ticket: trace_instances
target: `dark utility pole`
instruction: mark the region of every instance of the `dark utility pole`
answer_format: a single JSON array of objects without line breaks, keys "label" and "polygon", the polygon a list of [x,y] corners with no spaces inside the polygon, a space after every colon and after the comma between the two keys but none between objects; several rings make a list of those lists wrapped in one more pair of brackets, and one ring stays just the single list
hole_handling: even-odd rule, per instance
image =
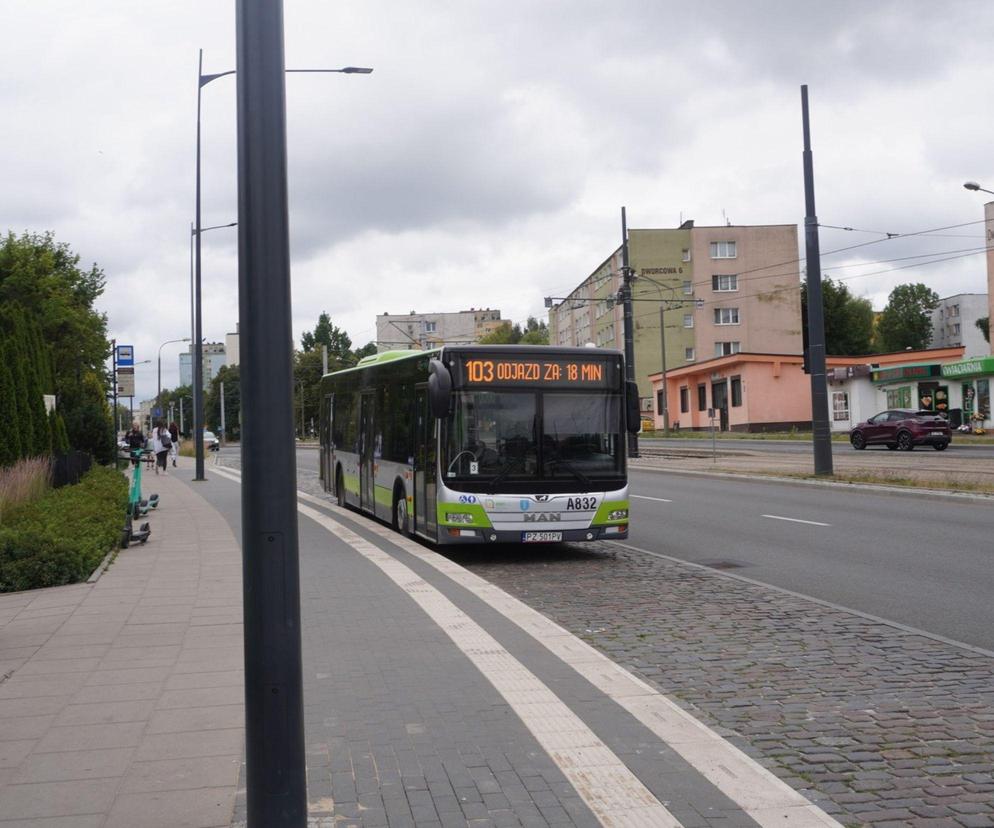
[{"label": "dark utility pole", "polygon": [[205,481],[203,436],[204,424],[203,412],[202,339],[201,277],[201,91],[204,84],[202,70],[202,50],[200,50],[198,69],[196,162],[196,195],[194,239],[195,247],[194,314],[193,347],[191,351],[192,370],[193,422],[193,433],[195,457],[195,481]]},{"label": "dark utility pole", "polygon": [[117,352],[116,339],[112,339],[112,376],[113,398],[113,417],[115,433],[115,444],[117,440],[120,423],[119,414],[117,408],[118,391],[117,370]]},{"label": "dark utility pole", "polygon": [[821,279],[818,222],[816,215],[813,176],[813,163],[810,139],[807,86],[802,84],[803,161],[806,215],[805,220],[807,317],[809,364],[810,371],[814,460],[814,471],[816,475],[833,475],[833,464],[830,428],[828,414],[824,319]]},{"label": "dark utility pole", "polygon": [[285,100],[283,2],[279,1],[238,0],[236,7],[239,277],[242,413],[242,518],[247,778],[247,815],[249,828],[305,828],[307,817],[302,688],[298,541],[294,436]]},{"label": "dark utility pole", "polygon": [[[623,308],[624,351],[626,371],[626,381],[635,382],[633,330],[632,289],[632,270],[629,265],[629,256],[628,239],[625,206],[621,207],[622,230],[622,267],[623,283],[621,289]],[[639,457],[638,440],[637,434],[628,433],[628,452],[630,457]]]}]

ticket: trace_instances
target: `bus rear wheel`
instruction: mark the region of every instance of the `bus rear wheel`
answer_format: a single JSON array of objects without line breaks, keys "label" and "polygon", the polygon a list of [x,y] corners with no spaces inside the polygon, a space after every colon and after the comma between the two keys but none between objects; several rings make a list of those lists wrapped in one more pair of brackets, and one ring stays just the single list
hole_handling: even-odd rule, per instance
[{"label": "bus rear wheel", "polygon": [[394,493],[393,520],[393,527],[396,531],[405,536],[410,535],[409,524],[409,515],[406,496],[402,486],[397,486]]}]

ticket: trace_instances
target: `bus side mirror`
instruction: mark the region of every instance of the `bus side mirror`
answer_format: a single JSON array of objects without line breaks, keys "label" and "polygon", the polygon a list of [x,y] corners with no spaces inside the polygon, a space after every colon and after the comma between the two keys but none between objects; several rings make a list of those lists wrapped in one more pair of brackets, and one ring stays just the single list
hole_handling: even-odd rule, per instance
[{"label": "bus side mirror", "polygon": [[641,418],[639,404],[639,393],[637,383],[633,381],[626,381],[626,425],[628,432],[634,434],[638,433],[641,427]]},{"label": "bus side mirror", "polygon": [[451,376],[447,367],[439,359],[431,359],[429,363],[428,394],[430,410],[433,416],[439,419],[443,419],[448,416],[450,404],[452,384]]}]

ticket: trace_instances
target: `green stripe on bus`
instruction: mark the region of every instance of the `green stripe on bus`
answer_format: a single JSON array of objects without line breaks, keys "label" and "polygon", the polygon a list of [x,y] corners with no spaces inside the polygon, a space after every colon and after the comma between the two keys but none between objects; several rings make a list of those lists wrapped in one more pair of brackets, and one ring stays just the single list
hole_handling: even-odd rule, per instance
[{"label": "green stripe on bus", "polygon": [[[455,526],[487,528],[493,527],[482,506],[478,504],[437,503],[437,521],[440,526]],[[447,519],[446,514],[465,514],[470,516],[472,522],[458,522]]]},{"label": "green stripe on bus", "polygon": [[630,521],[628,517],[615,520],[609,520],[608,516],[610,512],[618,510],[629,510],[629,500],[619,500],[617,501],[606,501],[602,502],[593,519],[591,525],[611,525],[626,524]]}]

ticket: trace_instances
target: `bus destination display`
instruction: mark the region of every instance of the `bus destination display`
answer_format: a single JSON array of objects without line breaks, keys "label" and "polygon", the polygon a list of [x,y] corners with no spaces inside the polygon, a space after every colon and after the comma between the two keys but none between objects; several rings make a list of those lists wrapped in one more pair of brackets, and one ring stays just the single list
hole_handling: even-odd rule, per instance
[{"label": "bus destination display", "polygon": [[607,360],[581,360],[565,358],[537,359],[524,359],[470,356],[460,360],[463,386],[509,385],[516,386],[577,387],[609,389],[618,387],[617,363]]}]

